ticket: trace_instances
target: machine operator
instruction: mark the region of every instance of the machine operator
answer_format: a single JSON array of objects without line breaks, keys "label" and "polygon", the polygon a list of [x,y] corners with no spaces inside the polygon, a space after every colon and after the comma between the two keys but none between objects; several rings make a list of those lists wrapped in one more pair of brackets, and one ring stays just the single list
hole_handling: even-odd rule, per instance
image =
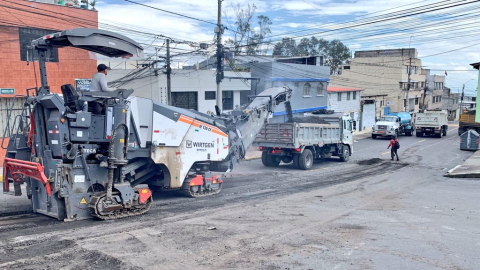
[{"label": "machine operator", "polygon": [[[110,68],[104,64],[99,64],[97,67],[97,73],[95,73],[92,79],[90,86],[90,92],[94,92],[98,91],[103,92],[111,92],[117,90],[114,88],[109,88],[107,84],[106,77]],[[89,107],[91,107],[91,109],[92,113],[97,114],[102,114],[104,110],[104,106],[103,102],[99,101],[89,102]]]}]

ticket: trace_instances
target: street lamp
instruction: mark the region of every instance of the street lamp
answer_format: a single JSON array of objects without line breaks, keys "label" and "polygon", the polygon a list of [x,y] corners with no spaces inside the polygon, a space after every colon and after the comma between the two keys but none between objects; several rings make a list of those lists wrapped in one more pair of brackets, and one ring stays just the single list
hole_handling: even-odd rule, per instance
[{"label": "street lamp", "polygon": [[463,105],[464,93],[465,85],[470,81],[474,80],[475,79],[471,79],[469,80],[463,84],[462,91],[461,100],[460,109],[462,113],[463,111]]}]

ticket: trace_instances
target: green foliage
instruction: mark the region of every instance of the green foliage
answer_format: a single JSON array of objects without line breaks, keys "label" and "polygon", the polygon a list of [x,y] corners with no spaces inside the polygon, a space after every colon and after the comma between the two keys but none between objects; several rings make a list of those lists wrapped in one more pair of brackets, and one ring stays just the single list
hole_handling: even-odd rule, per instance
[{"label": "green foliage", "polygon": [[349,62],[350,56],[350,50],[341,41],[336,39],[329,41],[322,38],[318,39],[315,37],[311,37],[310,39],[306,38],[301,39],[298,43],[293,38],[284,38],[274,46],[273,55],[282,56],[300,56],[323,55],[325,58],[325,64],[331,66],[331,74],[334,74],[340,65]]},{"label": "green foliage", "polygon": [[[256,16],[256,25],[255,27],[254,17],[256,9],[255,4],[243,6],[237,3],[238,4],[231,4],[232,10],[233,8],[235,20],[233,25],[229,23],[235,32],[234,37],[226,40],[226,45],[234,48],[235,52],[248,54],[250,55],[263,54],[267,52],[267,50],[263,44],[268,36],[271,32],[272,21],[267,16],[261,15]],[[224,14],[228,22],[228,16],[225,12]]]}]

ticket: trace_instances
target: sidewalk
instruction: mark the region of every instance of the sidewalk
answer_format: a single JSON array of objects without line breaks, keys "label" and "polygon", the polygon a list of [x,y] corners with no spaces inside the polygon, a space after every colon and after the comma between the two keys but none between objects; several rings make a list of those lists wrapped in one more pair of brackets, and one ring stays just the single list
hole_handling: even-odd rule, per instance
[{"label": "sidewalk", "polygon": [[444,175],[445,177],[456,178],[480,178],[480,150],[478,150],[469,158],[461,165],[459,165],[450,170]]}]

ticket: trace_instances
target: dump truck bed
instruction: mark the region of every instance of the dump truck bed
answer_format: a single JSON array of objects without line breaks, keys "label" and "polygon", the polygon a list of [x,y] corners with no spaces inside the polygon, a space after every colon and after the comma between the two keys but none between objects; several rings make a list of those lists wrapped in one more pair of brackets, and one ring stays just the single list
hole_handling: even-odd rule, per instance
[{"label": "dump truck bed", "polygon": [[266,123],[261,132],[255,137],[254,145],[258,146],[267,147],[295,148],[299,148],[302,146],[308,146],[312,145],[321,146],[328,144],[332,144],[341,143],[341,128],[339,125],[327,124],[299,123]]}]

